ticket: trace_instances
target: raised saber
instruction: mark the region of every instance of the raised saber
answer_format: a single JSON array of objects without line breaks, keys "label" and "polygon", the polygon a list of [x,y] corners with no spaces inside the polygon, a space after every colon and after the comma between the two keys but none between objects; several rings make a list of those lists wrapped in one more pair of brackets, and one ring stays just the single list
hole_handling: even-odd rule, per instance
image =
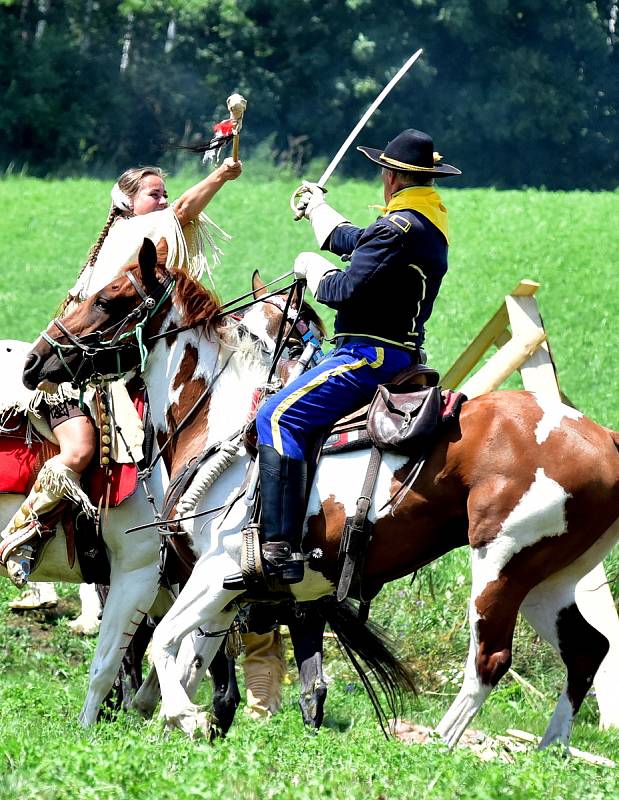
[{"label": "raised saber", "polygon": [[[365,112],[348,136],[317,182],[317,186],[323,189],[325,185],[337,167],[350,146],[369,119],[394,87],[406,73],[423,52],[421,47],[410,57],[382,90]],[[296,202],[303,190],[300,186],[293,194],[291,201],[291,207],[295,214],[295,219],[299,219],[303,216],[296,210]]]}]

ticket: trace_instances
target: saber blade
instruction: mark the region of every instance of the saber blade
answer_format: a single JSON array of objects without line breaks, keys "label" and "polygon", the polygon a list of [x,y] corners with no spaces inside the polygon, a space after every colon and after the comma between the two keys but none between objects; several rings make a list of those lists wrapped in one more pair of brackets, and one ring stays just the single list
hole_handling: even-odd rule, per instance
[{"label": "saber blade", "polygon": [[423,50],[420,48],[411,56],[383,89],[360,119],[340,148],[316,184],[320,187],[323,188],[356,137],[372,115],[393,88],[421,55]]}]

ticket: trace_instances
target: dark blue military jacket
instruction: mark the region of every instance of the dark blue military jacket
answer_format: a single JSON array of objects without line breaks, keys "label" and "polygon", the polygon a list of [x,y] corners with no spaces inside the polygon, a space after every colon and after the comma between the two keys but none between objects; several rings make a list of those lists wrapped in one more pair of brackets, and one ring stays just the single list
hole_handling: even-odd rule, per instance
[{"label": "dark blue military jacket", "polygon": [[346,270],[329,273],[320,281],[316,299],[338,311],[335,323],[335,335],[366,335],[411,348],[420,348],[424,338],[424,325],[430,316],[441,282],[447,270],[447,242],[441,231],[419,212],[408,210],[398,210],[384,216],[365,229],[343,223],[333,231],[323,248],[339,256],[352,256]]}]

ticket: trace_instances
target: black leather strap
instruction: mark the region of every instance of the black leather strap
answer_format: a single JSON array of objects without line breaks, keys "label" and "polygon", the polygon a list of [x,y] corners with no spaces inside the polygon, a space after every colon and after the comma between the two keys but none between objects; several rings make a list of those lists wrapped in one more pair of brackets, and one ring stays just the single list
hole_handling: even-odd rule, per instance
[{"label": "black leather strap", "polygon": [[354,517],[347,519],[343,532],[342,549],[344,560],[337,591],[337,602],[343,601],[347,596],[354,576],[370,542],[373,525],[367,521],[367,517],[382,458],[382,452],[377,448],[373,446],[371,452],[367,470],[361,494],[358,499]]}]

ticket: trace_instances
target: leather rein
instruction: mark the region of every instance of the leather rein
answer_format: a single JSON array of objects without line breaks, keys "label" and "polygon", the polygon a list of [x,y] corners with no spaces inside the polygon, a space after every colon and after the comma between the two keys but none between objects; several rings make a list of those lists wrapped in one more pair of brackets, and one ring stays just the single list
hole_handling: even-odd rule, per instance
[{"label": "leather rein", "polygon": [[[171,294],[175,286],[175,280],[169,275],[163,283],[158,283],[159,291],[155,294],[148,294],[140,285],[133,274],[127,271],[126,276],[132,284],[142,301],[118,322],[103,330],[81,336],[71,333],[58,317],[51,322],[68,340],[69,344],[63,344],[44,331],[40,335],[51,347],[70,377],[72,384],[76,387],[82,387],[87,383],[101,383],[104,377],[96,368],[95,359],[100,355],[114,353],[116,357],[117,374],[112,377],[119,378],[130,370],[121,368],[121,355],[137,347],[140,355],[140,371],[143,371],[148,353],[144,341],[144,329],[146,324],[158,311]],[[73,372],[65,357],[77,351],[81,351],[82,358],[77,369]],[[80,379],[80,374],[86,365],[91,365],[91,374]],[[127,326],[135,320],[137,324],[130,330],[126,330]]]},{"label": "leather rein", "polygon": [[[96,369],[95,359],[102,354],[116,353],[117,374],[111,377],[119,378],[132,368],[123,369],[121,365],[121,355],[138,348],[140,355],[140,372],[144,370],[148,353],[146,344],[196,327],[199,323],[177,326],[144,339],[144,327],[154,316],[173,292],[176,281],[169,275],[163,283],[158,283],[160,292],[149,294],[140,286],[132,272],[126,272],[127,276],[141,300],[140,304],[116,323],[101,331],[81,336],[71,333],[58,317],[52,322],[68,340],[69,344],[61,344],[45,331],[40,335],[48,343],[63,365],[71,379],[73,385],[82,389],[88,383],[101,383],[105,378]],[[295,280],[291,284],[245,303],[236,305],[255,293],[251,291],[223,305],[213,317],[221,319],[227,316],[233,316],[241,321],[246,310],[259,303],[266,303],[276,306],[282,313],[267,383],[271,382],[277,364],[295,329],[303,336],[308,327],[301,319],[301,314],[306,282]],[[172,442],[186,426],[205,401],[229,362],[229,357],[221,367],[174,430],[169,435],[152,460],[141,472],[141,479],[148,479],[159,460]],[[81,352],[83,358],[74,373],[65,358],[76,350]],[[300,297],[295,315],[291,314],[290,310],[295,292]],[[292,274],[286,273],[263,285],[267,288]],[[215,453],[222,443],[218,442],[209,448],[208,455]],[[91,368],[91,375],[79,377],[88,363]],[[261,341],[255,334],[245,328],[246,333],[256,340]],[[136,319],[136,325],[130,330],[126,330],[128,325]],[[286,300],[281,297],[283,290],[288,292]],[[154,523],[160,525],[166,520]],[[287,322],[291,326],[286,330]]]}]

